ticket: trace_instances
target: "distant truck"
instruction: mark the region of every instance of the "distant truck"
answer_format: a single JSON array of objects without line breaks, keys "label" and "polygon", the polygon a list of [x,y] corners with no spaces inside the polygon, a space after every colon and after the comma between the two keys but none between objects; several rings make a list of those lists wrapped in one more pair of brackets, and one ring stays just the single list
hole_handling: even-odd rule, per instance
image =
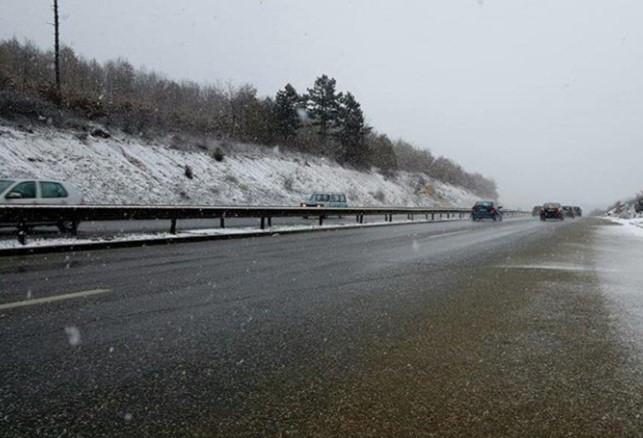
[{"label": "distant truck", "polygon": [[640,213],[643,212],[643,196],[641,197],[639,197],[635,202],[634,206],[636,213]]}]

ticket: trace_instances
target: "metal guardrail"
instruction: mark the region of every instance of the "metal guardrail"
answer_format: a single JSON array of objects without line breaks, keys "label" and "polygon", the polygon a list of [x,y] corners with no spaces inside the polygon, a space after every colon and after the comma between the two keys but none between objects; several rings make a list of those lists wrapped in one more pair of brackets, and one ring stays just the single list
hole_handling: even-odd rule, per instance
[{"label": "metal guardrail", "polygon": [[[24,244],[28,229],[33,226],[49,224],[66,224],[71,234],[76,235],[79,222],[93,221],[170,220],[170,233],[176,233],[177,220],[194,219],[219,219],[220,227],[225,228],[225,221],[229,218],[259,218],[261,230],[272,225],[272,218],[283,217],[316,217],[320,226],[327,216],[355,216],[357,223],[363,223],[364,216],[383,216],[385,221],[392,222],[394,215],[405,215],[412,220],[417,216],[424,215],[426,220],[444,219],[458,218],[462,219],[470,216],[471,208],[379,207],[323,208],[316,207],[248,206],[143,206],[82,205],[66,206],[42,205],[10,205],[0,207],[0,225],[17,227],[19,241]],[[510,216],[525,213],[517,210],[503,210],[503,216]]]}]

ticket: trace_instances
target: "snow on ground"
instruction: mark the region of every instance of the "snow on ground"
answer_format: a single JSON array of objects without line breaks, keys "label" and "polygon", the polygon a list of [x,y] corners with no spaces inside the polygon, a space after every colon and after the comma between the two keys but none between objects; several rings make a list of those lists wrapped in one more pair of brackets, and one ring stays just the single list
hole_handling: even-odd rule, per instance
[{"label": "snow on ground", "polygon": [[638,216],[630,218],[622,218],[611,216],[605,216],[605,218],[611,221],[621,225],[621,227],[612,227],[616,229],[616,231],[638,236],[643,238],[643,216]]},{"label": "snow on ground", "polygon": [[[479,198],[466,190],[433,180],[424,175],[400,172],[395,177],[387,177],[375,171],[362,172],[342,167],[328,159],[269,148],[244,145],[227,147],[225,159],[219,163],[206,151],[187,151],[169,147],[170,143],[117,134],[108,139],[96,138],[69,131],[62,131],[52,128],[34,128],[32,133],[0,121],[0,178],[48,178],[69,181],[81,189],[88,204],[216,204],[297,205],[315,191],[346,193],[350,204],[356,206],[469,206]],[[193,180],[185,176],[185,165],[192,167]]]},{"label": "snow on ground", "polygon": [[643,213],[637,213],[635,209],[635,198],[626,202],[617,202],[612,208],[606,212],[604,218],[623,226],[619,227],[611,227],[615,232],[624,233],[631,235],[635,235],[643,237]]},{"label": "snow on ground", "polygon": [[[38,238],[27,236],[26,245],[22,245],[15,239],[0,240],[0,253],[5,249],[64,246],[69,245],[81,246],[87,244],[105,242],[121,242],[126,241],[130,242],[169,239],[181,240],[181,238],[198,235],[203,236],[236,235],[255,235],[259,234],[276,235],[283,233],[302,231],[311,231],[323,229],[328,230],[347,228],[380,226],[384,225],[389,226],[400,223],[400,221],[392,223],[382,221],[363,224],[350,224],[314,225],[294,225],[274,226],[263,230],[254,227],[234,228],[222,228],[182,230],[174,234],[160,232],[152,233],[135,233],[106,237],[84,238],[65,237],[53,238],[42,237]],[[421,223],[430,222],[425,220],[406,220],[401,222]],[[440,220],[440,222],[459,220],[459,219]]]}]

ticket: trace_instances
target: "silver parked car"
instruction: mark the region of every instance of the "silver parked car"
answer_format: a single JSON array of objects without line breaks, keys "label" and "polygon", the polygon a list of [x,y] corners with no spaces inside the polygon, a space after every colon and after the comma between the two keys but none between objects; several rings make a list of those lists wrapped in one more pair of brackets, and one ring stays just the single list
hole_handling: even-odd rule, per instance
[{"label": "silver parked car", "polygon": [[[74,186],[66,182],[51,180],[17,179],[0,179],[0,206],[5,205],[78,205],[83,203],[83,198],[81,192]],[[31,227],[36,226],[57,226],[61,232],[69,231],[71,224],[62,221],[50,223],[28,223],[27,225]],[[0,226],[13,226],[16,224],[4,224],[0,223]]]}]

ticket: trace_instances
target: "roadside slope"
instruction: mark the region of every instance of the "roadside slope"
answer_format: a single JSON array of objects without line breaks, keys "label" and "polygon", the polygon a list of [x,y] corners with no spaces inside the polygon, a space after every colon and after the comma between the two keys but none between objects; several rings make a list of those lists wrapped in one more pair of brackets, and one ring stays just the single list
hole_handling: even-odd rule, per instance
[{"label": "roadside slope", "polygon": [[[251,145],[228,145],[224,161],[217,161],[210,152],[211,146],[170,145],[177,140],[145,140],[119,133],[109,138],[96,138],[81,132],[63,131],[52,128],[19,128],[0,122],[0,177],[36,177],[66,180],[78,185],[89,203],[189,204],[217,204],[296,205],[314,191],[345,192],[352,205],[374,206],[383,205],[408,206],[456,206],[469,205],[479,197],[463,189],[434,180],[424,175],[402,172],[389,177],[374,171],[363,172],[343,167],[327,159]],[[186,165],[191,169],[192,178],[186,177]]]}]

